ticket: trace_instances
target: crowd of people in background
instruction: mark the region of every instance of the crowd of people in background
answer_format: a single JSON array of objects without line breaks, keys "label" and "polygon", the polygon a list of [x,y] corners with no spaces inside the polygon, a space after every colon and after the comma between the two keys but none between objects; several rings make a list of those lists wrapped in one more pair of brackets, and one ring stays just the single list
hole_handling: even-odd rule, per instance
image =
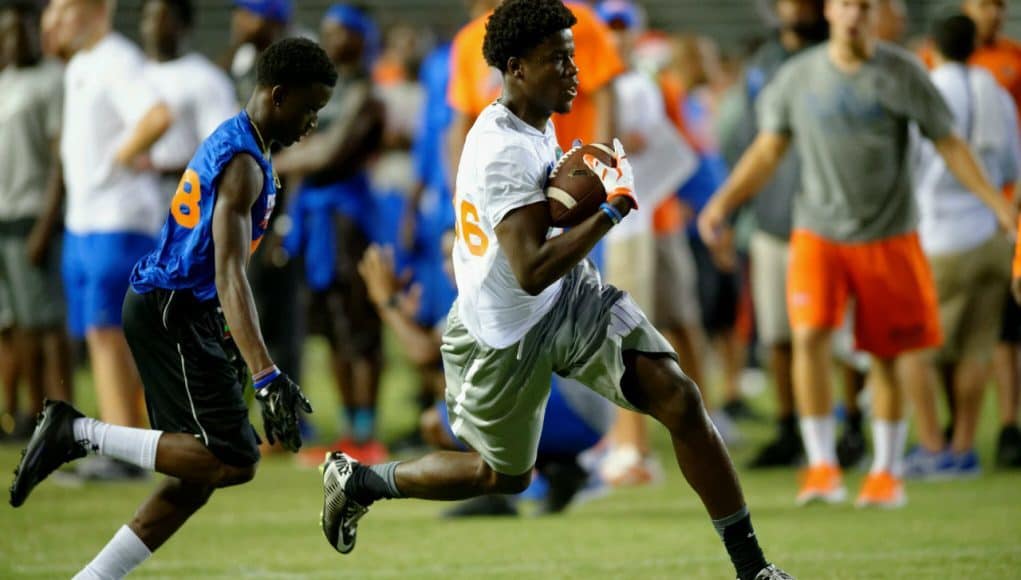
[{"label": "crowd of people in background", "polygon": [[[640,2],[568,2],[578,21],[573,30],[580,84],[571,113],[552,117],[561,149],[620,138],[634,167],[641,210],[612,232],[591,256],[608,282],[628,292],[675,347],[683,369],[700,387],[716,427],[730,445],[741,443],[742,422],[774,420],[777,434],[755,452],[749,468],[809,466],[798,500],[839,500],[840,470],[861,465],[867,452],[864,421],[871,413],[873,458],[870,497],[890,506],[903,499],[902,479],[965,478],[980,474],[976,434],[987,384],[996,383],[998,413],[997,468],[1021,469],[1021,432],[1018,428],[1021,310],[1009,295],[1013,188],[1020,181],[1021,46],[1003,35],[1008,0],[964,0],[916,39],[905,38],[907,9],[901,0],[772,0],[773,28],[749,47],[721,46],[706,36],[653,29]],[[114,31],[111,0],[0,0],[0,433],[4,440],[27,438],[44,398],[72,400],[76,367],[87,361],[102,421],[140,427],[144,418],[140,381],[121,328],[121,307],[134,263],[152,248],[174,193],[188,192],[187,165],[197,146],[253,92],[255,58],[277,39],[299,33],[291,0],[234,0],[229,45],[213,59],[189,49],[189,35],[203,14],[188,0],[144,0],[137,30]],[[300,378],[305,337],[319,334],[328,342],[339,438],[305,425],[304,463],[317,463],[326,447],[374,464],[406,444],[461,448],[447,421],[439,338],[455,293],[449,262],[455,236],[470,236],[471,216],[456,215],[451,191],[468,128],[501,91],[500,75],[481,56],[486,19],[501,0],[467,1],[466,23],[452,39],[438,38],[403,22],[382,29],[370,8],[352,3],[329,6],[313,34],[335,65],[339,80],[312,136],[272,158],[283,187],[265,239],[252,257],[251,281],[270,354],[279,367]],[[571,380],[554,377],[536,468],[548,512],[560,512],[585,485],[642,485],[662,477],[643,416],[617,409]],[[386,332],[417,370],[421,430],[400,441],[381,441],[378,415]],[[855,108],[855,91],[885,91],[900,116],[860,109],[860,126],[812,124],[804,108]],[[828,63],[823,44],[877,38],[877,55],[852,83]],[[144,478],[143,470],[97,456],[79,466],[77,476],[97,480]],[[774,418],[746,400],[751,367],[775,389]],[[452,513],[515,513],[514,503],[501,496],[476,499]],[[831,190],[871,187],[889,197],[842,201]],[[918,444],[905,453],[907,407],[913,408]],[[731,199],[753,185],[761,189],[756,198],[726,206]],[[807,308],[800,297],[824,293],[825,307]],[[844,384],[836,405],[830,392],[835,375]],[[877,70],[905,82],[884,86]],[[909,328],[883,333],[905,315]],[[816,81],[811,103],[799,93]],[[966,149],[980,164],[967,168]],[[990,198],[984,179],[1001,194]]]}]

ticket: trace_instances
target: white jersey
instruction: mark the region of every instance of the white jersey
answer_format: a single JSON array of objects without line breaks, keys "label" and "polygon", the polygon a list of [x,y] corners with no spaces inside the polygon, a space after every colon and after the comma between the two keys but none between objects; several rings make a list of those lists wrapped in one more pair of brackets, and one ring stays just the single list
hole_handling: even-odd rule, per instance
[{"label": "white jersey", "polygon": [[204,56],[194,53],[190,53],[174,60],[165,62],[148,61],[145,66],[144,76],[171,110],[174,120],[170,128],[151,148],[150,156],[155,167],[162,171],[180,170],[185,167],[203,140],[211,134],[220,124],[237,114],[239,108],[233,85],[227,75]]},{"label": "white jersey", "polygon": [[458,294],[458,315],[473,338],[491,348],[501,349],[516,343],[551,309],[561,290],[561,280],[557,281],[534,297],[522,289],[496,237],[495,228],[511,210],[546,200],[544,192],[548,174],[557,160],[557,142],[552,122],[548,123],[545,131],[540,131],[522,121],[501,104],[493,103],[482,112],[467,135],[456,178],[455,208],[457,223],[457,240],[452,254]]},{"label": "white jersey", "polygon": [[650,77],[637,71],[628,71],[615,78],[613,82],[616,104],[615,111],[617,128],[622,135],[640,136],[645,146],[641,151],[627,151],[635,178],[635,194],[642,210],[631,214],[607,234],[608,241],[619,241],[644,233],[652,233],[654,210],[663,200],[673,195],[695,171],[697,164],[697,156],[671,122],[665,110],[661,91]]},{"label": "white jersey", "polygon": [[[982,165],[991,184],[998,188],[1015,181],[1019,173],[1019,147],[1016,112],[1009,94],[999,86],[994,78],[983,69],[951,63],[938,67],[931,74],[932,79],[954,114],[956,131],[966,139]],[[991,210],[956,179],[928,140],[917,140],[919,152],[915,181],[920,218],[919,229],[921,244],[926,254],[936,256],[963,252],[980,246],[999,232],[996,218]]]},{"label": "white jersey", "polygon": [[73,233],[132,232],[156,235],[167,213],[163,197],[159,193],[156,175],[150,172],[140,172],[115,164],[116,151],[130,136],[136,125],[149,110],[160,102],[156,92],[142,77],[144,57],[139,48],[117,33],[110,33],[91,49],[78,52],[70,61],[65,72],[64,126],[61,141],[61,156],[67,194],[66,228]]}]

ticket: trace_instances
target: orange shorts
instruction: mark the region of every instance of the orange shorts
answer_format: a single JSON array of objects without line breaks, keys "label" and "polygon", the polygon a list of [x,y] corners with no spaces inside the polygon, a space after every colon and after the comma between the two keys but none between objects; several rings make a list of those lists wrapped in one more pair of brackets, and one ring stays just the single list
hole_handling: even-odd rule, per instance
[{"label": "orange shorts", "polygon": [[844,321],[846,305],[850,297],[856,301],[854,325],[856,348],[887,359],[907,351],[937,346],[942,342],[937,295],[932,273],[915,232],[872,242],[856,243],[834,242],[804,230],[796,230],[791,237],[787,296],[791,328],[839,328]]}]

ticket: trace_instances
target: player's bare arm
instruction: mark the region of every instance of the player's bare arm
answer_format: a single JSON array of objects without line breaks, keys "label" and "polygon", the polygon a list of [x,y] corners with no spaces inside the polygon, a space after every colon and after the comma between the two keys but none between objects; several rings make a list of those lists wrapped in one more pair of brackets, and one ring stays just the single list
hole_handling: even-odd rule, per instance
[{"label": "player's bare arm", "polygon": [[358,265],[358,271],[365,283],[367,291],[380,317],[393,332],[403,351],[414,364],[420,367],[424,367],[437,364],[440,360],[441,337],[432,329],[421,326],[414,318],[421,293],[421,286],[416,285],[405,291],[403,282],[396,274],[392,248],[384,248],[374,244],[367,249]]},{"label": "player's bare arm", "polygon": [[996,215],[1001,227],[1015,235],[1017,231],[1017,211],[989,182],[984,171],[975,158],[967,142],[957,135],[952,133],[934,142],[935,147],[950,170],[958,180],[988,206]]},{"label": "player's bare arm", "polygon": [[383,124],[383,111],[381,103],[371,96],[371,88],[367,85],[358,89],[359,93],[350,98],[347,109],[340,119],[323,132],[312,136],[274,157],[274,167],[282,174],[297,174],[310,177],[316,181],[330,182],[348,177],[361,165],[366,156],[377,148],[382,136]]},{"label": "player's bare arm", "polygon": [[[576,265],[589,254],[598,241],[615,225],[602,211],[589,217],[580,225],[567,231],[562,235],[546,239],[547,232],[552,226],[547,202],[540,202],[520,208],[509,213],[494,229],[501,247],[504,251],[520,285],[529,294],[536,295],[565,275]],[[625,197],[617,197],[609,202],[624,216],[632,209],[631,201]]]},{"label": "player's bare arm", "polygon": [[59,139],[54,139],[51,145],[52,157],[52,164],[48,178],[43,209],[32,228],[26,243],[26,250],[30,261],[36,265],[42,264],[49,248],[55,230],[62,223],[64,198],[65,194],[63,175],[63,169],[59,153]]},{"label": "player's bare arm", "polygon": [[150,109],[137,124],[129,137],[116,153],[116,162],[122,165],[131,165],[135,159],[146,151],[163,136],[173,122],[173,116],[168,106],[161,102]]},{"label": "player's bare arm", "polygon": [[246,270],[249,257],[252,227],[251,208],[261,193],[264,178],[257,162],[248,154],[238,154],[228,165],[222,177],[218,190],[212,226],[215,249],[216,285],[222,308],[233,337],[248,367],[257,371],[269,367],[273,364],[261,335],[255,303],[246,274]]},{"label": "player's bare arm", "polygon": [[723,186],[714,194],[700,214],[698,220],[699,233],[708,245],[712,246],[720,240],[729,215],[743,204],[752,198],[766,185],[785,155],[791,140],[787,135],[762,131],[740,160]]}]

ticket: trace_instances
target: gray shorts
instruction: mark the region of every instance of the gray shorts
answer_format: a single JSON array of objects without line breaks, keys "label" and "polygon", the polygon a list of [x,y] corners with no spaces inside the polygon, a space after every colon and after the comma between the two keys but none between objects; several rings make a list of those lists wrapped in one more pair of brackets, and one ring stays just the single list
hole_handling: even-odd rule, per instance
[{"label": "gray shorts", "polygon": [[629,351],[664,354],[676,358],[671,346],[652,325],[630,297],[613,287],[603,284],[593,267],[584,261],[564,277],[562,292],[551,310],[518,343],[503,349],[492,349],[474,340],[459,319],[457,302],[452,308],[444,334],[442,352],[446,382],[446,399],[452,431],[469,446],[478,452],[492,469],[507,476],[527,473],[534,465],[553,373],[576,380],[621,407],[633,409],[622,393],[620,383],[625,370],[622,352]]},{"label": "gray shorts", "polygon": [[60,271],[60,244],[55,240],[49,247],[45,261],[39,268],[29,262],[26,251],[26,239],[34,220],[19,220],[14,222],[0,222],[0,329],[14,326],[26,329],[36,329],[60,326],[64,320],[64,307]]}]

